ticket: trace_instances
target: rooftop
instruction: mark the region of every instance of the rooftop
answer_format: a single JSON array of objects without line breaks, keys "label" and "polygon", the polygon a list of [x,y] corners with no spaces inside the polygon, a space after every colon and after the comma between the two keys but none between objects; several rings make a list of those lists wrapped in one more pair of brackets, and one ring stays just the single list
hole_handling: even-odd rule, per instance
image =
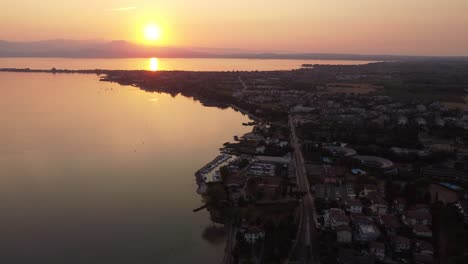
[{"label": "rooftop", "polygon": [[380,167],[381,168],[390,168],[394,166],[394,163],[391,161],[387,159],[375,156],[365,156],[357,155],[359,156],[354,156],[354,159],[359,160],[362,164],[367,165],[376,165]]},{"label": "rooftop", "polygon": [[389,214],[385,215],[381,215],[380,217],[381,223],[387,227],[388,228],[396,229],[401,227],[402,225],[399,218],[395,215],[392,215]]},{"label": "rooftop", "polygon": [[362,234],[374,234],[378,233],[378,232],[374,225],[369,225],[363,224],[359,226],[359,229]]},{"label": "rooftop", "polygon": [[333,146],[325,146],[324,149],[329,151],[330,152],[334,155],[345,156],[352,156],[357,154],[357,152],[353,149],[345,147]]},{"label": "rooftop", "polygon": [[429,219],[429,221],[432,217],[430,213],[425,211],[409,210],[411,211],[407,211],[407,218],[419,220]]}]

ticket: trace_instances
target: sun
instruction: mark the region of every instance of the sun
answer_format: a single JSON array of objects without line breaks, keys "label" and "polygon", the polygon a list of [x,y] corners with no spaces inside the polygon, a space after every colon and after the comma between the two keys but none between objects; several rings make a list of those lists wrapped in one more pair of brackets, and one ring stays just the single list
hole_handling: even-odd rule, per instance
[{"label": "sun", "polygon": [[148,24],[144,29],[144,36],[147,42],[154,42],[160,40],[162,35],[162,33],[161,29],[158,25],[154,24]]}]

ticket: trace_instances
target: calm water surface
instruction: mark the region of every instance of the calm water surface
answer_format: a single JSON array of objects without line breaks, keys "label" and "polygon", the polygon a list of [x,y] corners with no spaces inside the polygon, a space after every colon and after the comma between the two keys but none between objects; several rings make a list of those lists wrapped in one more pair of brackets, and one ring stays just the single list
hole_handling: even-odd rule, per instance
[{"label": "calm water surface", "polygon": [[371,61],[330,60],[283,60],[261,59],[220,59],[216,58],[212,59],[194,58],[166,58],[114,59],[81,59],[59,58],[0,58],[0,68],[16,68],[49,69],[54,68],[61,69],[73,69],[77,70],[84,69],[134,70],[177,70],[200,71],[223,71],[242,70],[246,71],[261,70],[288,70],[300,68],[302,64],[339,64],[344,65],[365,64]]},{"label": "calm water surface", "polygon": [[212,244],[202,238],[203,229],[211,224],[207,212],[192,213],[192,209],[201,205],[201,198],[195,193],[194,172],[217,155],[219,147],[234,136],[247,132],[248,128],[241,125],[247,118],[231,110],[204,107],[199,103],[187,98],[144,92],[136,88],[100,82],[97,76],[21,73],[0,73],[0,263],[218,263],[223,255],[224,244]]}]

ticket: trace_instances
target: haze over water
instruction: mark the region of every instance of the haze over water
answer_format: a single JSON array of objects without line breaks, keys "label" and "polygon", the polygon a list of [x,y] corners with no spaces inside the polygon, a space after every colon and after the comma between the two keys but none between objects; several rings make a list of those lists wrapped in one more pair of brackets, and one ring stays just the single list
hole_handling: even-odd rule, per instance
[{"label": "haze over water", "polygon": [[201,197],[195,193],[194,172],[217,155],[223,143],[250,130],[240,124],[249,119],[230,109],[225,110],[205,107],[191,99],[180,96],[173,98],[166,94],[148,93],[132,87],[100,82],[95,75],[83,75],[16,73],[0,73],[0,121],[2,125],[0,132],[0,243],[0,262],[5,263],[217,263],[223,256],[224,244],[213,245],[202,239],[203,229],[211,224],[209,216],[204,210],[194,214],[191,210],[201,205]]},{"label": "haze over water", "polygon": [[89,69],[126,70],[174,70],[197,71],[230,71],[234,70],[245,71],[252,71],[289,70],[301,68],[301,64],[319,64],[346,65],[365,64],[372,61],[333,60],[298,60],[276,59],[245,59],[193,58],[145,58],[123,59],[81,59],[59,58],[0,58],[0,68],[20,68],[43,69],[49,69],[53,68],[78,70]]}]

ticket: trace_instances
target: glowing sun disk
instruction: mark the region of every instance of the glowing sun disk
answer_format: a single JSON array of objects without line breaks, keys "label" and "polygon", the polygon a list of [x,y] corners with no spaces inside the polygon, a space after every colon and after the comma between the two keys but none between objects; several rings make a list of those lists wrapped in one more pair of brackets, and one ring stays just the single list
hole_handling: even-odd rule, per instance
[{"label": "glowing sun disk", "polygon": [[150,24],[145,27],[144,32],[145,39],[148,41],[156,41],[160,39],[162,33],[160,27],[154,24]]}]

